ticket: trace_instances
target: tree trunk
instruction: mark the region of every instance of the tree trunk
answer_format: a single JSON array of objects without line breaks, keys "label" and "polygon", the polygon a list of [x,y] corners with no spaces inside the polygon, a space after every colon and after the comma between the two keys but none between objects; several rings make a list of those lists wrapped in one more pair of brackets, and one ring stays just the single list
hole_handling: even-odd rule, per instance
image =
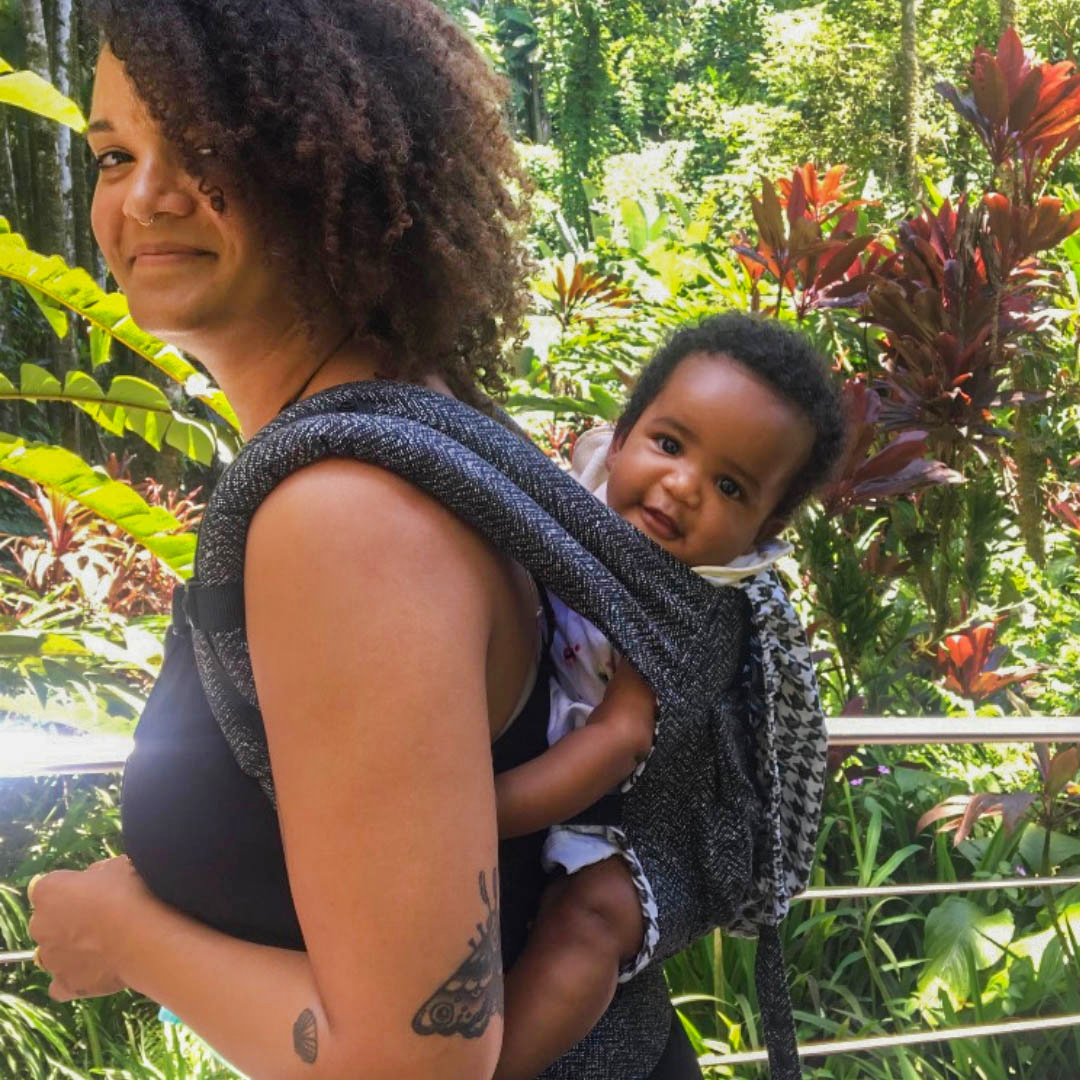
[{"label": "tree trunk", "polygon": [[999,34],[1010,28],[1015,28],[1017,24],[1019,15],[1019,0],[999,0]]},{"label": "tree trunk", "polygon": [[[89,152],[84,141],[80,139],[75,141],[71,158],[72,182],[72,205],[74,225],[75,262],[101,283],[104,279],[99,276],[95,256],[96,246],[93,242],[89,213],[91,196],[92,178],[89,174]],[[84,26],[77,6],[72,29],[72,46],[70,54],[69,75],[75,99],[85,106],[82,91],[83,86],[82,39]]]},{"label": "tree trunk", "polygon": [[12,228],[16,228],[19,215],[17,201],[17,184],[15,174],[14,160],[11,151],[11,141],[9,117],[10,109],[4,109],[0,119],[0,199],[4,200],[0,212],[11,222]]},{"label": "tree trunk", "polygon": [[545,104],[539,66],[530,62],[527,69],[529,91],[526,103],[526,113],[530,139],[537,144],[546,144],[550,142],[552,134],[550,117]]},{"label": "tree trunk", "polygon": [[[66,254],[66,244],[73,241],[73,224],[65,242],[65,212],[62,191],[62,161],[59,125],[39,117],[34,121],[35,149],[34,183],[37,209],[34,240],[35,247],[47,254]],[[21,5],[26,43],[26,66],[46,81],[54,79],[42,0],[22,0]],[[69,333],[62,341],[50,335],[50,353],[56,373],[61,377],[78,366],[77,328],[69,318]],[[76,410],[69,406],[50,411],[60,433],[60,442],[67,448],[79,453],[80,433]],[[69,175],[67,199],[70,205],[70,179]],[[65,55],[63,66],[66,80],[67,63]],[[67,25],[70,29],[70,1]]]},{"label": "tree trunk", "polygon": [[569,39],[564,60],[565,67],[561,97],[560,133],[562,142],[560,179],[562,208],[567,218],[583,237],[589,234],[589,206],[582,180],[596,180],[603,163],[602,135],[605,129],[605,114],[612,93],[607,68],[603,18],[598,0],[575,0],[570,9],[574,17],[574,32]]},{"label": "tree trunk", "polygon": [[[70,266],[76,262],[75,225],[72,169],[71,165],[72,137],[71,129],[65,125],[56,125],[57,157],[59,174],[60,244],[59,250]],[[57,0],[56,6],[55,73],[55,86],[65,96],[71,97],[72,23],[72,0]]]},{"label": "tree trunk", "polygon": [[35,215],[35,205],[33,181],[33,165],[31,145],[33,133],[29,114],[12,108],[8,113],[10,144],[15,172],[17,207],[16,220],[12,223],[18,232],[26,234],[31,228]]},{"label": "tree trunk", "polygon": [[901,67],[904,140],[902,166],[904,184],[911,198],[918,198],[917,154],[918,150],[918,82],[919,78],[916,25],[916,0],[901,0]]},{"label": "tree trunk", "polygon": [[[34,177],[38,211],[33,240],[38,249],[48,254],[58,253],[61,249],[62,212],[60,205],[60,174],[55,123],[36,117],[32,124],[34,135]],[[26,62],[28,68],[47,81],[52,81],[49,45],[41,0],[21,0],[26,46]]]}]

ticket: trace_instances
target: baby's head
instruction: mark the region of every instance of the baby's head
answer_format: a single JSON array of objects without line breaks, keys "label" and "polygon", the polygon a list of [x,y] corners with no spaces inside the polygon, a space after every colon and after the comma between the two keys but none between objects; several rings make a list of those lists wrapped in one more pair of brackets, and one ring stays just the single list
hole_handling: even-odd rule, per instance
[{"label": "baby's head", "polygon": [[677,331],[641,374],[616,429],[608,459],[607,504],[683,562],[692,565],[724,565],[782,529],[793,510],[827,478],[843,447],[845,430],[843,410],[824,361],[803,336],[773,321],[730,311]]}]

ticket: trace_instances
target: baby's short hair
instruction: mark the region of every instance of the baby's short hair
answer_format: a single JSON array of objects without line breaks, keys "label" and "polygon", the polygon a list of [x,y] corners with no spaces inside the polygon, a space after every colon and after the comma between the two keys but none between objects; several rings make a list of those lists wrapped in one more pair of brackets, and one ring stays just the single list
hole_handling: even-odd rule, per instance
[{"label": "baby's short hair", "polygon": [[616,427],[616,438],[625,436],[660,392],[677,366],[690,354],[725,355],[765,382],[777,395],[803,412],[815,432],[810,456],[775,509],[785,517],[827,480],[842,453],[846,436],[846,422],[840,396],[823,357],[802,334],[772,319],[730,310],[675,331],[640,374]]}]

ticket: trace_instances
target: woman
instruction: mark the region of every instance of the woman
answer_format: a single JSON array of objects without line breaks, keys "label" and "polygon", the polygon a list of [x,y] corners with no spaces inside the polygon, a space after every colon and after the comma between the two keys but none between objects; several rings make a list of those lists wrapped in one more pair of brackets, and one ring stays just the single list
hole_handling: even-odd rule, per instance
[{"label": "woman", "polygon": [[[125,834],[134,863],[110,859],[82,873],[60,871],[34,883],[32,930],[60,1001],[133,987],[166,1005],[242,1071],[255,1077],[489,1077],[499,1056],[501,981],[493,866],[523,868],[508,884],[518,941],[539,890],[538,861],[497,849],[490,745],[516,715],[513,730],[543,732],[547,679],[536,679],[539,638],[536,590],[526,575],[436,502],[388,472],[336,459],[294,473],[260,506],[247,539],[245,571],[247,633],[277,791],[277,812],[233,766],[197,684],[190,646],[174,634],[124,781]],[[520,179],[501,113],[501,87],[462,35],[426,0],[269,0],[261,4],[117,0],[98,4],[105,45],[99,59],[88,136],[100,170],[93,207],[93,231],[138,323],[200,358],[229,397],[248,436],[292,401],[337,384],[379,376],[427,381],[460,397],[499,387],[499,344],[519,323],[525,300],[515,224],[523,214],[506,185]],[[425,1011],[470,954],[481,991],[468,1023],[431,1037]],[[679,1028],[653,1077],[699,1075]]]}]

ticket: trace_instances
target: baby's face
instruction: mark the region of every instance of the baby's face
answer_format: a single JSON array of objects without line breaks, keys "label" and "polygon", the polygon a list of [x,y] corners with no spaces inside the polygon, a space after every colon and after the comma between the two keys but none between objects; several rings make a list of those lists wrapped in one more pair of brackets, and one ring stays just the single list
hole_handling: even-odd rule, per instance
[{"label": "baby's face", "polygon": [[722,565],[747,552],[780,525],[773,512],[812,450],[815,432],[805,415],[752,373],[725,355],[692,354],[682,361],[630,431],[613,445],[608,457],[607,504],[677,558],[690,565]]}]

